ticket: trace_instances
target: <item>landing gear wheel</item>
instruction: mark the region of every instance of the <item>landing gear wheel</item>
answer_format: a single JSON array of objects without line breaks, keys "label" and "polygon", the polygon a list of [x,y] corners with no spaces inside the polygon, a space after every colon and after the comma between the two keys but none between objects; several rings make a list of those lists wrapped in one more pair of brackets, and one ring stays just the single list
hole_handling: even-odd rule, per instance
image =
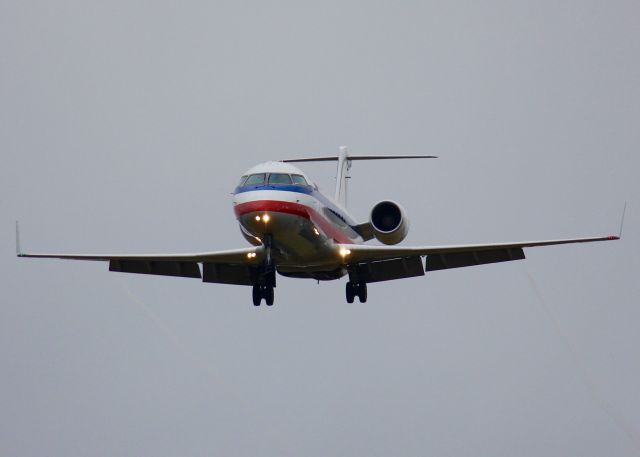
[{"label": "landing gear wheel", "polygon": [[267,306],[272,306],[274,303],[274,288],[271,286],[265,286],[264,290],[263,291],[263,295],[265,299],[265,302]]},{"label": "landing gear wheel", "polygon": [[355,288],[353,283],[349,281],[346,283],[346,287],[345,289],[346,293],[346,297],[347,303],[352,303],[354,302],[355,294]]},{"label": "landing gear wheel", "polygon": [[357,293],[359,300],[361,303],[365,303],[367,300],[367,284],[365,283],[359,283],[357,287]]},{"label": "landing gear wheel", "polygon": [[252,291],[252,297],[254,306],[260,306],[260,305],[262,298],[262,292],[260,286],[256,285],[254,285]]}]

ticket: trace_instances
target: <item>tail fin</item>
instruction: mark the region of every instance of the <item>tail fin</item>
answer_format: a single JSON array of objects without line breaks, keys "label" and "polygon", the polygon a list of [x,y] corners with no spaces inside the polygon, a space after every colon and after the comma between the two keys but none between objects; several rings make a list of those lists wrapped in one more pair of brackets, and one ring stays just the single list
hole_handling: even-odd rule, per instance
[{"label": "tail fin", "polygon": [[437,156],[427,155],[362,155],[352,156],[348,154],[347,147],[341,145],[338,156],[325,156],[306,158],[281,160],[284,162],[292,163],[299,162],[313,162],[338,161],[337,169],[335,193],[334,199],[343,206],[346,206],[347,194],[347,186],[348,172],[351,167],[351,162],[361,160],[377,160],[400,159],[418,159],[437,158]]},{"label": "tail fin", "polygon": [[334,198],[338,203],[344,207],[346,207],[347,197],[347,186],[348,172],[351,167],[351,162],[349,159],[348,150],[346,146],[341,146],[339,149],[338,164],[337,166],[336,183]]}]

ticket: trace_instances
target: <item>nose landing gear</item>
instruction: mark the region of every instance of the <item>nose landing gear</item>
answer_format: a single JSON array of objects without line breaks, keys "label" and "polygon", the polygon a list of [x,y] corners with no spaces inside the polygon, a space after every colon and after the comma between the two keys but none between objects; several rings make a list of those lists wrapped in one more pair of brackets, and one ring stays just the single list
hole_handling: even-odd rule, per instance
[{"label": "nose landing gear", "polygon": [[346,299],[348,303],[353,303],[355,296],[358,296],[360,302],[364,304],[367,300],[367,283],[357,283],[349,281],[346,284]]},{"label": "nose landing gear", "polygon": [[272,306],[274,303],[274,288],[276,284],[275,273],[275,266],[272,257],[271,246],[272,248],[272,239],[271,235],[267,234],[264,241],[265,251],[265,260],[263,265],[258,274],[252,289],[252,298],[254,306],[260,306],[262,299],[264,299],[267,306]]}]

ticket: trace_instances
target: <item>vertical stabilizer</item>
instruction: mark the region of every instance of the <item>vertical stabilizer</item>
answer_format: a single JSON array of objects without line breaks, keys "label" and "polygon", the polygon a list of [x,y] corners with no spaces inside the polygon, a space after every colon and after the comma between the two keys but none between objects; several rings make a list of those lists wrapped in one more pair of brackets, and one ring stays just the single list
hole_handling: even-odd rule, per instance
[{"label": "vertical stabilizer", "polygon": [[351,168],[351,161],[349,158],[348,150],[346,146],[341,146],[339,149],[338,161],[336,179],[336,185],[334,198],[338,203],[344,207],[346,207],[347,197],[347,182],[349,169]]},{"label": "vertical stabilizer", "polygon": [[315,162],[338,161],[337,169],[335,194],[334,198],[341,206],[346,207],[347,199],[347,179],[351,177],[348,175],[352,161],[369,160],[409,159],[416,159],[437,158],[437,156],[425,155],[349,155],[347,147],[341,145],[338,156],[321,156],[293,159],[286,159],[280,161],[289,163],[302,162]]}]

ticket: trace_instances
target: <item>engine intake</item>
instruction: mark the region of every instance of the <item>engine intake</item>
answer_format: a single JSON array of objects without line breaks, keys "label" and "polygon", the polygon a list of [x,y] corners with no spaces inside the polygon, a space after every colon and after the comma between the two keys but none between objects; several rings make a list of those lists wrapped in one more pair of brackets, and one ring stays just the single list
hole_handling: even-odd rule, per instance
[{"label": "engine intake", "polygon": [[375,238],[381,242],[388,245],[393,245],[402,241],[408,233],[409,223],[404,210],[400,205],[392,201],[381,201],[374,206],[370,215],[370,223],[373,229]]}]

